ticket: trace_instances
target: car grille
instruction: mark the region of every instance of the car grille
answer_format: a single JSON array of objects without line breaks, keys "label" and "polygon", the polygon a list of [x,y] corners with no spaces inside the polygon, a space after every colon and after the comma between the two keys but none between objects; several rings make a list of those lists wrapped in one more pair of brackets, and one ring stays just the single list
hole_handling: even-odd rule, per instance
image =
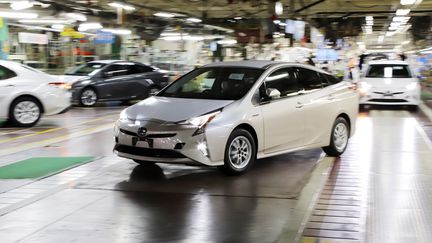
[{"label": "car grille", "polygon": [[123,145],[116,145],[114,149],[119,152],[124,153],[140,156],[152,157],[163,158],[185,158],[187,157],[177,151],[165,149],[160,149],[142,148]]},{"label": "car grille", "polygon": [[376,102],[391,103],[399,103],[408,102],[407,100],[401,99],[371,99],[368,101],[372,102]]},{"label": "car grille", "polygon": [[[176,133],[155,133],[151,134],[148,134],[144,137],[147,138],[165,138],[172,137],[176,136]],[[120,133],[121,132],[127,135],[131,136],[138,137],[138,134],[133,132],[122,129],[120,129]]]}]

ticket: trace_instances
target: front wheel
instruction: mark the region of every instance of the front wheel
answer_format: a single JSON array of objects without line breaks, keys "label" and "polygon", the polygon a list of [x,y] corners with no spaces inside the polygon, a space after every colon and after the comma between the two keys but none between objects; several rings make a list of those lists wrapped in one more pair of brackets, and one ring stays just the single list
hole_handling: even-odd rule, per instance
[{"label": "front wheel", "polygon": [[350,128],[347,121],[342,117],[338,117],[335,121],[333,125],[331,135],[330,144],[329,146],[323,147],[324,152],[329,156],[339,157],[345,150],[347,146],[350,132]]},{"label": "front wheel", "polygon": [[224,165],[219,167],[222,171],[230,175],[239,175],[245,173],[253,164],[256,158],[256,149],[255,142],[251,134],[247,130],[241,129],[235,129],[231,134],[228,139],[225,150]]},{"label": "front wheel", "polygon": [[10,108],[10,120],[12,124],[21,127],[31,127],[35,125],[39,120],[41,118],[42,110],[40,103],[35,99],[31,97],[23,97],[19,98],[13,102]]}]

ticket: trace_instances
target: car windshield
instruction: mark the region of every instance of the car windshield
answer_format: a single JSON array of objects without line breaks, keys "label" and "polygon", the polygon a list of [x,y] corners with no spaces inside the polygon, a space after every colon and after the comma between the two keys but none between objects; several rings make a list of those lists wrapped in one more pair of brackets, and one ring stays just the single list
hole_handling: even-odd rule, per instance
[{"label": "car windshield", "polygon": [[409,69],[407,65],[401,65],[381,64],[375,64],[371,65],[368,72],[366,76],[368,78],[410,78],[412,77],[410,73]]},{"label": "car windshield", "polygon": [[156,96],[183,98],[205,99],[224,100],[237,100],[243,97],[247,93],[263,72],[263,69],[251,68],[225,67],[210,67],[197,69],[187,74],[176,81],[163,91]]},{"label": "car windshield", "polygon": [[98,72],[102,67],[106,66],[107,65],[103,63],[89,63],[78,66],[70,71],[65,73],[66,75],[85,76],[91,76]]}]

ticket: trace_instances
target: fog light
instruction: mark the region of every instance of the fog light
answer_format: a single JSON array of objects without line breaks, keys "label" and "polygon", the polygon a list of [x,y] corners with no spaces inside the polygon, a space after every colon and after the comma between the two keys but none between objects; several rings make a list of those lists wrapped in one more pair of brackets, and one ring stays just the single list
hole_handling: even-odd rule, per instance
[{"label": "fog light", "polygon": [[207,144],[205,142],[201,142],[197,145],[197,149],[205,156],[208,157],[208,155]]}]

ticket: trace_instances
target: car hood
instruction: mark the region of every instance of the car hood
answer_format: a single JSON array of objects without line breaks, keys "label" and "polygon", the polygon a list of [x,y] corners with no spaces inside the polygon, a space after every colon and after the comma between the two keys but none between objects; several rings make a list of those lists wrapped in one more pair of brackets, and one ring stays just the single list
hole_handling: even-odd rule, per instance
[{"label": "car hood", "polygon": [[190,118],[196,117],[221,108],[233,102],[232,100],[218,100],[196,99],[192,99],[174,98],[153,96],[142,101],[126,109],[127,117],[132,120],[138,120],[142,121],[147,120],[152,120],[162,122],[177,122],[186,120]]},{"label": "car hood", "polygon": [[83,76],[65,75],[50,75],[52,76],[58,80],[58,81],[70,84],[72,84],[80,80],[88,78],[88,76]]}]

